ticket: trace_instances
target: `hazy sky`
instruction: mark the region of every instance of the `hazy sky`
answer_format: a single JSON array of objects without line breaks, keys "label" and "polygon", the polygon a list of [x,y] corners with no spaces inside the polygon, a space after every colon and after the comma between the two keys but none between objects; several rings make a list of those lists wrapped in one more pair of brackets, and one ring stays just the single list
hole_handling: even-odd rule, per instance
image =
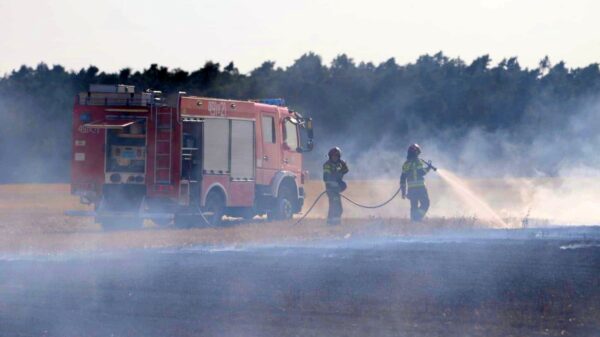
[{"label": "hazy sky", "polygon": [[328,64],[337,54],[346,53],[357,61],[381,62],[394,56],[398,63],[412,62],[420,55],[440,51],[468,62],[479,55],[490,54],[495,63],[505,57],[518,56],[522,65],[535,66],[545,54],[553,61],[565,60],[568,66],[580,66],[600,61],[600,1],[574,0],[500,0],[478,1],[473,0],[357,1],[352,0],[338,1],[233,0],[203,1],[148,0],[144,1],[0,0],[0,74],[6,73],[22,64],[35,65],[41,61],[51,64],[60,64],[72,70],[93,64],[105,71],[115,71],[125,67],[141,70],[153,63],[190,70],[198,69],[209,59],[224,65],[233,60],[242,72],[248,72],[266,60],[274,60],[278,66],[288,66],[304,52],[313,51],[321,55]]}]

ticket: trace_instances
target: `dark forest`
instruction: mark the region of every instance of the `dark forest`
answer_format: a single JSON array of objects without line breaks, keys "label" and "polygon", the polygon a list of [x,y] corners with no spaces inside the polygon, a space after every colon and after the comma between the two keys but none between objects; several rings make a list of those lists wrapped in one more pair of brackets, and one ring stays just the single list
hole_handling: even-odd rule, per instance
[{"label": "dark forest", "polygon": [[[160,90],[168,95],[181,91],[202,96],[237,99],[284,97],[289,106],[314,118],[316,148],[307,158],[307,168],[318,168],[327,149],[334,145],[341,145],[348,160],[377,162],[378,158],[364,158],[370,149],[385,150],[403,157],[406,146],[414,140],[423,143],[439,157],[445,154],[443,161],[467,174],[479,174],[474,163],[465,162],[469,142],[484,141],[486,157],[513,162],[514,175],[557,175],[564,160],[575,161],[584,165],[597,164],[579,146],[591,137],[596,138],[593,126],[578,117],[582,114],[594,121],[598,119],[596,100],[600,91],[600,71],[597,62],[581,68],[569,68],[562,62],[552,63],[546,56],[534,70],[521,66],[516,57],[493,62],[487,54],[467,63],[457,58],[448,58],[441,52],[434,55],[422,55],[414,63],[398,64],[392,58],[380,64],[354,62],[349,56],[340,55],[328,63],[314,53],[303,54],[291,66],[283,68],[268,60],[247,74],[240,73],[233,62],[224,66],[209,61],[196,71],[189,72],[153,64],[141,71],[123,69],[117,73],[106,73],[93,66],[76,71],[70,71],[59,65],[40,64],[35,67],[24,66],[0,77],[0,182],[63,182],[69,181],[71,112],[75,93],[87,90],[89,84],[132,84],[141,90],[149,89]],[[556,139],[562,139],[556,157],[544,151],[528,159],[528,149],[547,143],[551,147]],[[392,170],[388,167],[382,170],[359,169],[360,174],[385,174]],[[574,124],[574,115],[584,125]],[[573,143],[572,149],[565,141]]]}]

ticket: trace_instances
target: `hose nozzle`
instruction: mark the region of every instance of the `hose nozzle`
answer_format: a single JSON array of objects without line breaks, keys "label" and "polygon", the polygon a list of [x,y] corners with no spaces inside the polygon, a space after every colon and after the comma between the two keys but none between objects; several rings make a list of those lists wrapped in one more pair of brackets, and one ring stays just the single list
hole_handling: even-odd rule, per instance
[{"label": "hose nozzle", "polygon": [[428,166],[428,168],[432,169],[433,171],[437,171],[437,167],[433,166],[431,160],[427,161],[422,160],[423,163]]}]

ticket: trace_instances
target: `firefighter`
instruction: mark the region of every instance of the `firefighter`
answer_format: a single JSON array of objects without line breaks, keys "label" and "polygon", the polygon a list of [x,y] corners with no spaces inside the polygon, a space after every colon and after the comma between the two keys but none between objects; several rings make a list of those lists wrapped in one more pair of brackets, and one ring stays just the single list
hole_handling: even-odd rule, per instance
[{"label": "firefighter", "polygon": [[400,183],[403,199],[408,198],[410,201],[411,210],[410,211],[410,217],[412,221],[418,222],[422,220],[428,210],[430,203],[427,190],[424,181],[424,176],[430,171],[431,167],[425,164],[419,157],[421,150],[420,146],[417,144],[413,144],[409,146],[407,153],[407,159],[402,167],[402,173],[400,179]]},{"label": "firefighter", "polygon": [[341,216],[343,211],[340,193],[344,191],[347,186],[343,179],[344,175],[349,172],[347,165],[341,158],[341,150],[337,147],[333,147],[328,153],[328,160],[323,166],[323,177],[329,202],[329,206],[327,223],[331,225],[337,225],[341,224]]}]

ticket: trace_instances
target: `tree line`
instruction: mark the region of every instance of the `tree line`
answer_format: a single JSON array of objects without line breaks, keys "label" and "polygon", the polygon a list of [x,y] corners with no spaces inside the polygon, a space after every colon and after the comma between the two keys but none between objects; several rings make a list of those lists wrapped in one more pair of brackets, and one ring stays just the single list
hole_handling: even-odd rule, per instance
[{"label": "tree line", "polygon": [[[139,72],[128,68],[115,73],[103,72],[94,65],[78,71],[68,70],[59,65],[40,64],[35,67],[24,66],[0,77],[0,182],[55,181],[68,181],[71,152],[71,113],[76,92],[87,91],[89,84],[131,84],[140,89],[150,88],[172,94],[182,91],[201,96],[238,99],[281,97],[295,110],[310,114],[314,120],[317,149],[308,156],[308,166],[317,168],[328,146],[340,144],[347,145],[356,154],[385,142],[383,146],[401,149],[412,140],[428,137],[447,137],[442,143],[449,147],[468,131],[475,129],[490,135],[498,134],[509,135],[519,144],[528,144],[541,132],[558,132],[581,101],[597,97],[600,90],[600,71],[597,63],[578,68],[568,68],[563,61],[553,64],[546,56],[536,68],[522,67],[515,56],[494,64],[487,54],[468,63],[458,58],[450,58],[440,52],[433,55],[422,55],[413,63],[399,64],[392,58],[382,63],[356,62],[347,55],[339,55],[328,64],[316,53],[303,54],[289,67],[277,67],[274,61],[267,61],[245,75],[232,62],[226,65],[208,61],[200,69],[190,72],[153,64]],[[556,167],[541,167],[551,174]]]}]

